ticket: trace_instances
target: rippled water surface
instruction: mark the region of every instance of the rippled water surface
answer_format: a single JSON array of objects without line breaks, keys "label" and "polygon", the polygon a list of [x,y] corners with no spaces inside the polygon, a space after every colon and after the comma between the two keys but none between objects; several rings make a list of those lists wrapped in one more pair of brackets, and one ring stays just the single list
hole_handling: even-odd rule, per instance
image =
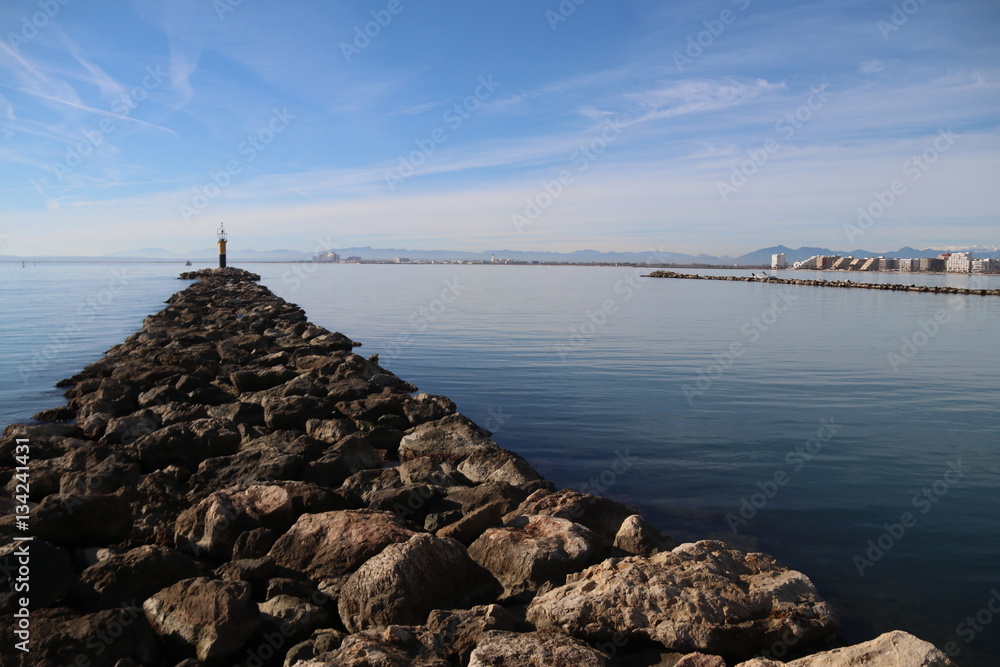
[{"label": "rippled water surface", "polygon": [[[858,642],[899,627],[956,652],[959,665],[995,665],[1000,651],[1000,618],[975,630],[963,620],[980,612],[1000,587],[1000,355],[995,344],[1000,325],[1000,298],[944,296],[711,281],[649,280],[630,267],[299,265],[249,265],[275,293],[304,307],[311,320],[365,343],[358,353],[380,355],[380,363],[425,391],[449,396],[474,420],[492,429],[499,444],[524,454],[542,473],[562,486],[589,487],[638,506],[676,540],[715,538],[773,554],[783,563],[807,573],[843,616],[845,638]],[[0,381],[4,422],[24,419],[39,409],[62,403],[52,383],[71,374],[139,327],[181,283],[176,265],[0,265],[4,353]],[[847,275],[788,272],[790,276],[976,287],[1000,287],[1000,278],[898,274]],[[631,464],[622,475],[612,472],[616,457]],[[114,290],[115,271],[126,270],[125,286]],[[913,518],[901,533],[896,527],[906,512]],[[79,308],[94,298],[96,314]],[[869,539],[884,549],[869,553]]]}]

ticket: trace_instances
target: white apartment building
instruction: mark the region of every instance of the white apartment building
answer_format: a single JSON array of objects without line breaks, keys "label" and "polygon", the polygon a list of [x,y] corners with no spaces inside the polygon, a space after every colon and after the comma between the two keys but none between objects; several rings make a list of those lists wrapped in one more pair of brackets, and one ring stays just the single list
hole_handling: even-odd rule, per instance
[{"label": "white apartment building", "polygon": [[946,260],[946,271],[950,273],[970,273],[972,268],[972,252],[958,252],[949,254]]}]

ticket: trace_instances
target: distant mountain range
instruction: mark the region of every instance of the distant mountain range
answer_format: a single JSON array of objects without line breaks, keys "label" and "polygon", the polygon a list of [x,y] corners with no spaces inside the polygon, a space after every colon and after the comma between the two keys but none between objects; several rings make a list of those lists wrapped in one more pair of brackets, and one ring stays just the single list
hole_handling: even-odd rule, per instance
[{"label": "distant mountain range", "polygon": [[[933,249],[919,249],[904,247],[895,251],[839,250],[817,247],[803,247],[794,249],[780,245],[761,249],[736,257],[702,254],[696,255],[652,250],[645,252],[605,252],[593,250],[580,250],[567,253],[507,250],[490,250],[478,252],[360,247],[335,249],[342,259],[353,256],[366,260],[391,260],[402,256],[414,261],[487,261],[492,258],[525,261],[583,263],[698,264],[722,266],[751,266],[770,265],[772,254],[784,253],[789,264],[817,255],[835,255],[861,257],[883,256],[889,258],[934,257],[943,252],[972,251],[976,258],[1000,258],[1000,246],[949,247]],[[180,253],[159,248],[145,248],[136,250],[122,251],[99,257],[65,256],[0,256],[0,261],[160,261],[181,262],[188,260],[199,262],[214,261],[218,252],[213,248],[197,250],[187,253]],[[236,262],[274,262],[309,261],[314,253],[281,249],[264,251],[250,250],[234,250],[228,254],[228,260]]]}]

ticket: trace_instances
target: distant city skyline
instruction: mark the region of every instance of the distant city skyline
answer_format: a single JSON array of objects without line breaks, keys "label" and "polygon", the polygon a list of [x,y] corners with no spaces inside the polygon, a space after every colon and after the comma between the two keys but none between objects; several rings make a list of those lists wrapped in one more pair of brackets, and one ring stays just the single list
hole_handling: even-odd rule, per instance
[{"label": "distant city skyline", "polygon": [[101,255],[156,246],[181,253],[211,245],[220,220],[230,229],[232,250],[361,246],[461,250],[500,248],[568,252],[579,248],[640,253],[651,249],[736,256],[771,244],[841,248],[946,248],[998,243],[1000,201],[995,184],[1000,143],[1000,5],[990,1],[874,3],[852,0],[840,3],[722,0],[716,3],[667,4],[645,0],[477,4],[306,0],[293,3],[115,0],[93,4],[12,0],[0,6],[0,255]]}]

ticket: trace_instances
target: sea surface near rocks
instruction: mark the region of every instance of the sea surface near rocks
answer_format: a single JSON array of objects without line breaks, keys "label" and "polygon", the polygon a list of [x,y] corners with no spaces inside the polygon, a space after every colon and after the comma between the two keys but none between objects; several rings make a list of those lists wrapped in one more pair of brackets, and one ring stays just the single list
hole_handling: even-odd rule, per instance
[{"label": "sea surface near rocks", "polygon": [[[363,354],[379,353],[383,364],[424,391],[448,395],[477,423],[490,427],[500,445],[521,453],[559,486],[579,486],[613,468],[619,448],[640,461],[615,478],[605,494],[640,504],[654,521],[678,540],[711,537],[774,554],[783,563],[807,573],[842,614],[848,640],[860,641],[899,627],[942,646],[955,641],[960,665],[988,664],[1000,650],[998,625],[988,626],[968,641],[958,624],[987,605],[998,580],[997,500],[998,356],[993,341],[1000,319],[995,308],[950,306],[946,297],[797,288],[798,300],[752,342],[742,327],[769,311],[776,292],[765,285],[638,280],[631,268],[250,265],[277,294],[304,307],[311,320],[364,342]],[[126,266],[136,276],[56,357],[49,371],[21,384],[16,366],[61,326],[81,321],[73,305],[108,288],[115,266],[43,266],[30,278],[17,278],[24,269],[4,266],[4,407],[7,423],[60,403],[53,385],[122,340],[179,287],[174,266]],[[906,510],[919,520],[862,578],[852,559]],[[734,536],[724,519],[779,469],[791,480]],[[829,416],[844,428],[798,472],[784,462],[787,453],[804,444]],[[943,477],[956,456],[971,469],[924,515],[912,503],[913,496]],[[949,319],[896,374],[886,357],[941,311]],[[683,392],[737,341],[746,351],[689,404]],[[608,319],[580,342],[571,331],[600,318],[603,309]]]}]

